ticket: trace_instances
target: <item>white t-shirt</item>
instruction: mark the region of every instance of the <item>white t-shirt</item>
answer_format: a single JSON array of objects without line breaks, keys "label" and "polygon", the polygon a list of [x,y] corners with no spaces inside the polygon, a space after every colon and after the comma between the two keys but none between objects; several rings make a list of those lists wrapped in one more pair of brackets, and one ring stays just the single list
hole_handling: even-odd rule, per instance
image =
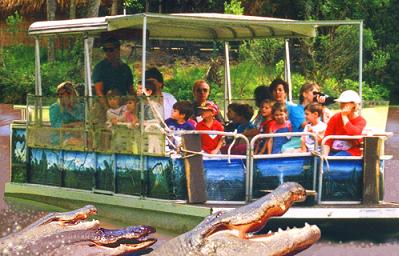
[{"label": "white t-shirt", "polygon": [[172,112],[173,108],[173,106],[177,101],[173,95],[169,93],[165,92],[162,92],[163,100],[163,110],[164,120],[165,120],[171,117]]},{"label": "white t-shirt", "polygon": [[[316,125],[308,124],[304,127],[304,132],[308,132],[310,131],[313,133],[318,134],[322,133],[326,130],[327,126],[327,124],[321,121],[319,121]],[[310,151],[314,150],[314,143],[315,145],[314,137],[309,135],[305,136],[303,136],[303,139],[306,145],[308,151]]]}]

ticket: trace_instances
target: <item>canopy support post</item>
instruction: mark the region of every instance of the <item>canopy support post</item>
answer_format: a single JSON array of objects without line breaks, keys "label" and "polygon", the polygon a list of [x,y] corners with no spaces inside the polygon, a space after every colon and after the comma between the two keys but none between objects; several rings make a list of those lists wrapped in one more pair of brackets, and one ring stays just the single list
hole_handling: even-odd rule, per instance
[{"label": "canopy support post", "polygon": [[285,39],[285,74],[284,72],[285,80],[289,86],[288,99],[291,103],[292,101],[292,87],[291,78],[290,61],[289,44],[289,39]]},{"label": "canopy support post", "polygon": [[90,59],[89,40],[88,36],[86,33],[84,36],[84,55],[85,73],[85,96],[87,96],[91,97],[92,95],[92,89],[91,84],[92,86],[91,75],[91,71],[90,66],[91,68]]},{"label": "canopy support post", "polygon": [[146,49],[147,45],[146,39],[147,33],[147,17],[148,16],[144,15],[143,19],[143,23],[142,40],[142,75],[141,73],[142,79],[142,83],[143,89],[145,86],[145,79],[146,61]]},{"label": "canopy support post", "polygon": [[[141,82],[143,90],[144,96],[146,96],[145,89],[145,82],[146,76],[145,78],[146,64],[146,58],[147,36],[147,18],[146,14],[144,14],[143,19],[142,41],[142,65],[141,70],[142,68],[141,77],[142,77]],[[140,105],[141,109],[140,110],[141,114],[140,116],[141,120],[140,127],[140,134],[141,145],[143,145],[144,139],[144,131],[145,133],[144,126],[144,106],[143,101],[146,99],[141,98],[140,101]],[[142,184],[144,184],[145,178],[145,162],[144,164],[145,156],[143,155],[144,151],[144,147],[140,147],[140,159],[141,175],[140,179],[141,179]],[[142,196],[144,199],[145,195],[143,192]]]},{"label": "canopy support post", "polygon": [[[362,69],[363,63],[363,21],[360,21],[359,28],[359,95],[362,100],[362,75],[363,67]],[[362,105],[362,101],[360,104]]]},{"label": "canopy support post", "polygon": [[35,38],[35,95],[38,96],[42,96],[42,87],[41,76],[40,57],[40,48],[39,39],[37,38]]},{"label": "canopy support post", "polygon": [[224,43],[225,53],[225,89],[224,93],[225,98],[224,107],[224,115],[226,118],[227,108],[228,110],[228,105],[231,104],[232,100],[231,83],[230,69],[229,56],[229,44],[226,40]]}]

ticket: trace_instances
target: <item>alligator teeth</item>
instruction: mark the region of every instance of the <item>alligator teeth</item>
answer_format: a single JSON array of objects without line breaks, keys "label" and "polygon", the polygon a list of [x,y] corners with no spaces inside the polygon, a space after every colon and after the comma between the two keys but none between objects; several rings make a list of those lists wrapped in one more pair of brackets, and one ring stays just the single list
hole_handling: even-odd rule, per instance
[{"label": "alligator teeth", "polygon": [[278,232],[282,232],[284,231],[280,228],[279,227]]},{"label": "alligator teeth", "polygon": [[272,231],[271,230],[266,234],[271,235],[272,233]]},{"label": "alligator teeth", "polygon": [[306,221],[305,223],[305,227],[309,227],[310,226]]}]

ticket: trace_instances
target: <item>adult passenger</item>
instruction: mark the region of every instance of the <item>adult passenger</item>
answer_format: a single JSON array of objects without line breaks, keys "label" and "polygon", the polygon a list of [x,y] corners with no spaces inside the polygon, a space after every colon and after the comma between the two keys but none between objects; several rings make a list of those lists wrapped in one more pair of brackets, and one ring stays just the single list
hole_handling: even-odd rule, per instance
[{"label": "adult passenger", "polygon": [[62,83],[57,86],[56,93],[58,101],[50,106],[49,111],[50,121],[51,127],[57,128],[66,127],[74,127],[82,125],[84,120],[84,105],[79,101],[77,97],[78,95],[72,83],[68,81]]},{"label": "adult passenger", "polygon": [[289,89],[288,83],[281,79],[274,79],[271,83],[269,88],[275,101],[279,103],[285,104],[288,112],[288,118],[291,123],[293,132],[302,132],[305,124],[304,109],[300,106],[291,102],[287,101],[287,96]]},{"label": "adult passenger", "polygon": [[162,91],[164,87],[164,79],[162,73],[156,68],[154,67],[147,70],[146,70],[145,74],[146,80],[151,80],[153,81],[155,86],[155,90],[152,94],[153,96],[162,97],[163,101],[163,114],[163,119],[167,119],[171,117],[173,109],[173,105],[178,101],[176,99],[172,94]]},{"label": "adult passenger", "polygon": [[[56,128],[76,128],[83,127],[84,118],[85,110],[84,105],[77,97],[78,95],[72,83],[68,81],[66,81],[57,86],[56,92],[58,101],[50,106],[49,110],[49,114],[51,127]],[[63,135],[63,144],[74,145],[78,145],[82,144],[82,140],[76,132],[65,132]],[[50,135],[52,144],[57,144],[60,142],[59,133],[58,131]]]},{"label": "adult passenger", "polygon": [[301,106],[304,108],[309,104],[313,102],[315,102],[320,103],[323,107],[323,113],[321,117],[321,120],[326,123],[327,123],[329,119],[331,116],[331,112],[326,106],[331,104],[335,102],[334,98],[324,94],[320,92],[320,88],[319,85],[313,82],[305,82],[300,89],[299,101]]},{"label": "adult passenger", "polygon": [[[203,107],[209,102],[216,104],[208,100],[211,90],[209,84],[204,80],[196,80],[194,83],[192,90],[194,98],[192,102],[193,108],[194,113],[193,114],[195,121],[199,123],[202,119],[201,115],[202,111],[200,107]],[[218,110],[216,116],[215,114],[215,119],[222,124],[224,124],[224,121],[219,110]]]},{"label": "adult passenger", "polygon": [[[339,112],[332,116],[327,125],[325,136],[332,135],[361,135],[363,130],[366,125],[366,120],[359,114],[359,110],[361,101],[360,97],[357,92],[350,90],[345,90],[336,101],[340,103],[340,112]],[[338,156],[359,156],[362,154],[360,146],[361,142],[361,139],[344,140],[338,139],[330,140],[325,143],[323,154],[325,156],[331,155]]]},{"label": "adult passenger", "polygon": [[128,65],[123,62],[120,57],[120,44],[119,40],[113,38],[109,38],[105,40],[102,48],[105,54],[105,58],[96,65],[93,72],[93,81],[95,84],[95,92],[97,96],[104,96],[109,90],[116,89],[123,95],[132,94],[133,92],[133,76],[131,70]]}]

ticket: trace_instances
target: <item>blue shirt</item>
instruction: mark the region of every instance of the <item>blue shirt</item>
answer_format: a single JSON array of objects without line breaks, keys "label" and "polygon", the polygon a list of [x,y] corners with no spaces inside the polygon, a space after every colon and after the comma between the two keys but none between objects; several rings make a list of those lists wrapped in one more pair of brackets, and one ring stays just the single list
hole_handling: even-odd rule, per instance
[{"label": "blue shirt", "polygon": [[248,123],[243,125],[243,124],[238,125],[236,129],[237,129],[237,133],[242,133],[246,130],[248,129],[252,129],[256,127],[251,123],[249,121]]},{"label": "blue shirt", "polygon": [[180,130],[195,130],[195,128],[193,124],[187,121],[185,123],[181,124],[177,123],[177,121],[175,119],[169,118],[165,120],[165,122],[170,129],[174,129],[175,131]]},{"label": "blue shirt", "polygon": [[58,128],[62,127],[63,124],[66,124],[79,121],[84,121],[85,109],[83,104],[82,103],[78,103],[74,104],[71,110],[69,111],[61,107],[61,106],[58,102],[53,104],[49,107],[49,112],[51,127]]},{"label": "blue shirt", "polygon": [[288,113],[288,118],[290,121],[292,126],[293,132],[302,132],[303,130],[303,128],[301,126],[302,124],[305,120],[305,116],[304,109],[302,105],[298,105],[294,103],[287,101],[286,104],[287,109]]}]

